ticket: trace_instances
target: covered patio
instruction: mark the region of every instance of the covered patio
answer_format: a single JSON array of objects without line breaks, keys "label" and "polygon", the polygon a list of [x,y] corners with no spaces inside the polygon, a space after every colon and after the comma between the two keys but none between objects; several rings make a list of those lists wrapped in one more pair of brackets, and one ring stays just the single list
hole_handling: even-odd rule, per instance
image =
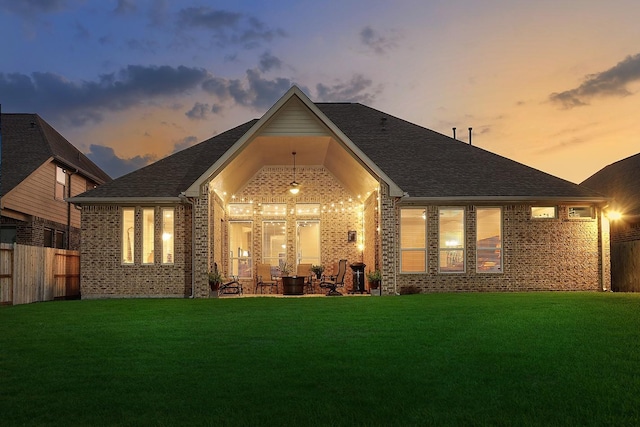
[{"label": "covered patio", "polygon": [[[299,264],[323,265],[326,276],[337,273],[338,260],[346,259],[345,292],[352,288],[352,271],[348,266],[354,263],[364,263],[367,271],[378,269],[380,253],[379,223],[380,183],[374,170],[361,160],[356,151],[304,110],[302,103],[291,103],[259,131],[215,165],[207,182],[209,219],[208,247],[210,272],[215,262],[226,277],[235,277],[242,283],[245,296],[256,293],[256,265],[263,263],[271,265],[273,276],[282,275],[280,268],[284,263],[295,273]],[[288,135],[280,129],[290,128],[292,120],[298,123],[296,136]],[[314,291],[323,294],[315,282]],[[293,186],[298,191],[295,195],[291,190]]]}]

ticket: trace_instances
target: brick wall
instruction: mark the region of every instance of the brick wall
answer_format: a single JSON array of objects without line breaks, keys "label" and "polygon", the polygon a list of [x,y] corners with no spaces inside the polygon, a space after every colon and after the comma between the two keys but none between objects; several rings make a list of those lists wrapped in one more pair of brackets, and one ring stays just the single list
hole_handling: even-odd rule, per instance
[{"label": "brick wall", "polygon": [[[81,230],[75,227],[70,227],[68,234],[67,229],[67,225],[38,217],[31,217],[31,221],[22,221],[6,217],[1,217],[2,224],[16,227],[16,244],[35,246],[44,246],[44,233],[45,229],[49,229],[54,232],[60,232],[64,233],[64,248],[72,250],[80,250]],[[67,248],[67,235],[70,235],[69,248]]]},{"label": "brick wall", "polygon": [[[502,205],[503,219],[503,240],[502,245],[503,273],[477,273],[475,244],[476,236],[476,218],[474,205],[465,206],[466,269],[465,273],[438,273],[438,206],[426,206],[427,220],[428,270],[426,274],[397,274],[395,288],[392,283],[383,283],[386,293],[401,292],[403,287],[413,286],[423,292],[482,291],[601,290],[610,286],[609,265],[609,244],[608,223],[604,226],[599,209],[594,219],[569,219],[567,206],[559,206],[557,219],[530,219],[530,205]],[[387,259],[384,253],[385,267],[390,270],[388,276],[393,277],[392,272],[400,269],[398,256]],[[388,218],[386,226],[392,228],[399,222],[399,206],[393,208],[395,223],[387,213],[383,212],[383,218]],[[396,240],[395,249],[399,250],[397,227],[393,232],[383,232],[383,248],[392,244],[385,245],[384,238],[389,237]],[[601,228],[605,239],[600,239]]]},{"label": "brick wall", "polygon": [[[134,265],[125,265],[121,264],[122,214],[121,207],[107,205],[83,206],[82,213],[81,283],[82,298],[132,297],[165,296],[182,297],[191,295],[191,241],[191,205],[175,205],[175,257],[173,265],[161,265],[161,250],[155,250],[155,263],[150,265],[142,264],[141,213],[142,206],[135,207],[136,226],[134,231],[135,239]],[[160,215],[160,207],[156,207],[155,240],[155,247],[159,248],[162,243],[162,233]]]}]

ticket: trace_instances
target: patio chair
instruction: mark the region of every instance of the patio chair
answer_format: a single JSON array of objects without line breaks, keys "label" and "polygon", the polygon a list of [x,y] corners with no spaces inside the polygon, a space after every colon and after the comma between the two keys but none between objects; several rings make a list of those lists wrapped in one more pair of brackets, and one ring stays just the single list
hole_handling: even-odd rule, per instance
[{"label": "patio chair", "polygon": [[[232,280],[226,283],[220,284],[218,290],[218,296],[231,294],[242,295],[243,291],[242,284],[238,280],[238,276],[231,276]],[[217,273],[218,270],[217,263],[214,263],[214,269]]]},{"label": "patio chair", "polygon": [[269,287],[270,293],[273,293],[273,289],[275,286],[275,293],[278,293],[278,283],[276,279],[272,276],[270,264],[257,264],[256,279],[256,283],[254,291],[256,294],[259,287],[262,295],[264,287]]},{"label": "patio chair", "polygon": [[[238,280],[238,276],[231,276],[231,281],[224,283],[220,283],[217,290],[218,296],[225,295],[242,295],[242,284]],[[218,264],[214,262],[213,265],[213,271],[218,272]]]},{"label": "patio chair", "polygon": [[312,264],[303,263],[305,264],[298,264],[297,266],[296,275],[305,277],[305,281],[304,284],[306,290],[307,288],[307,293],[313,293],[314,290],[313,285],[313,275],[311,271]]},{"label": "patio chair", "polygon": [[329,289],[327,296],[336,296],[343,295],[336,289],[339,287],[344,287],[344,282],[346,270],[347,259],[341,259],[338,264],[337,274],[334,276],[330,276],[327,278],[323,278],[322,282],[318,285],[322,288]]}]

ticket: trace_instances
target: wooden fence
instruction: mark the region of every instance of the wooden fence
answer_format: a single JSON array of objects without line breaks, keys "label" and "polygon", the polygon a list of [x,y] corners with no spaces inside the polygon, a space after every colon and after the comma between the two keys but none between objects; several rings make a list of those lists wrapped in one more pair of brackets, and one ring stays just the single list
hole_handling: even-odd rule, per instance
[{"label": "wooden fence", "polygon": [[612,290],[622,292],[640,292],[640,240],[611,244],[611,262]]},{"label": "wooden fence", "polygon": [[0,304],[21,304],[59,299],[72,299],[80,297],[80,256],[78,251],[20,245],[0,244]]}]

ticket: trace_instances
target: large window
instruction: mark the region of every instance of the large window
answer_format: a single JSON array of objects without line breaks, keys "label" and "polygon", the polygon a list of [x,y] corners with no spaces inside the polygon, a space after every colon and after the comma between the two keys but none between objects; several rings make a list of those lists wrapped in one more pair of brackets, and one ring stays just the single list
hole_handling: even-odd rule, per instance
[{"label": "large window", "polygon": [[425,209],[402,209],[400,212],[400,231],[401,235],[400,242],[401,265],[400,266],[401,272],[409,273],[426,272],[427,263],[426,262],[426,256],[427,252],[426,247],[426,213]]},{"label": "large window", "polygon": [[465,232],[464,223],[465,221],[464,208],[458,207],[453,207],[449,208],[439,208],[439,272],[465,272]]},{"label": "large window", "polygon": [[237,276],[244,278],[248,278],[252,277],[252,264],[253,254],[251,253],[252,243],[252,221],[232,221],[228,223],[229,225],[229,240],[230,262],[230,275]]},{"label": "large window", "polygon": [[66,192],[66,174],[64,169],[56,165],[56,179],[55,194],[55,198],[59,200],[63,200],[65,196]]},{"label": "large window", "polygon": [[273,268],[279,266],[280,261],[286,261],[286,221],[264,221],[262,224],[262,234],[263,242],[262,246],[263,250],[262,257],[262,263],[270,264]]},{"label": "large window", "polygon": [[485,273],[498,273],[502,272],[502,212],[501,208],[493,207],[495,208],[477,208],[477,215],[476,268],[478,272]]},{"label": "large window", "polygon": [[169,264],[175,263],[174,262],[174,208],[162,208],[162,263]]},{"label": "large window", "polygon": [[143,245],[142,260],[143,263],[151,264],[154,263],[154,208],[144,208],[142,212],[143,212],[142,241]]},{"label": "large window", "polygon": [[296,232],[297,264],[306,263],[317,265],[321,264],[320,249],[320,221],[310,221],[298,220],[296,226]]},{"label": "large window", "polygon": [[133,264],[134,260],[135,237],[134,218],[134,208],[124,208],[122,211],[122,264]]}]

